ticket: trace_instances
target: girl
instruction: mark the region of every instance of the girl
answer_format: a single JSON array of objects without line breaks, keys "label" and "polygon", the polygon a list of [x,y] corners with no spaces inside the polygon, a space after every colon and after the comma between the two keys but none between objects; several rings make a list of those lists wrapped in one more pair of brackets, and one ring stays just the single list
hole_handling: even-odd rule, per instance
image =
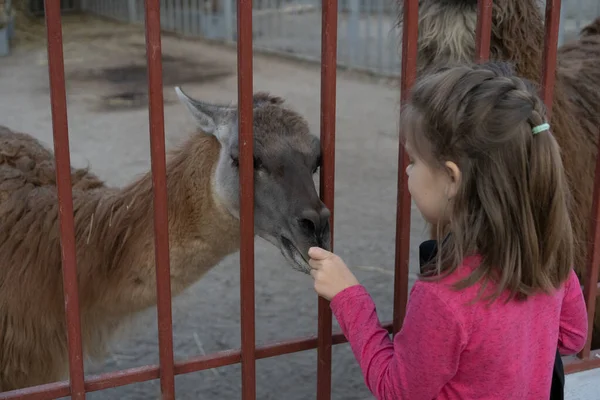
[{"label": "girl", "polygon": [[558,146],[545,119],[544,105],[530,84],[514,76],[506,64],[487,63],[482,65],[446,67],[424,77],[414,86],[409,103],[402,111],[401,136],[411,161],[406,170],[409,190],[416,205],[428,222],[448,227],[448,233],[432,261],[426,264],[412,289],[402,329],[391,341],[379,322],[372,299],[339,257],[320,248],[311,248],[309,253],[316,292],[331,302],[331,307],[361,367],[367,385],[377,399],[533,399],[548,399],[557,344],[561,354],[572,354],[582,349],[586,340],[587,318],[584,300],[578,279],[571,267],[573,242],[568,211],[568,191]]}]

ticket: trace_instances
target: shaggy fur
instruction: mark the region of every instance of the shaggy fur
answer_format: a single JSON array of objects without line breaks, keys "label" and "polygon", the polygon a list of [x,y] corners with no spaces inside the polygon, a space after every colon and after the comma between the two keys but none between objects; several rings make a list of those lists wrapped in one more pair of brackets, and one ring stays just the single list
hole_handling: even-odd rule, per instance
[{"label": "shaggy fur", "polygon": [[[63,298],[58,204],[54,164],[51,153],[34,139],[24,134],[14,134],[3,129],[0,138],[0,220],[3,227],[0,231],[0,303],[4,309],[0,314],[0,391],[8,390],[58,380],[66,375],[67,347]],[[106,341],[119,322],[130,314],[150,306],[156,302],[156,285],[154,268],[153,207],[152,181],[150,172],[123,189],[108,188],[93,173],[80,169],[73,169],[73,194],[80,301],[84,352],[93,357],[102,357]],[[207,136],[194,141],[177,152],[169,162],[167,180],[168,184],[172,290],[174,296],[202,276],[206,271],[238,246],[238,222],[212,199],[209,175],[194,176],[190,166],[209,171],[219,156],[219,144],[215,138]],[[186,264],[196,266],[192,269],[181,267]]]},{"label": "shaggy fur", "polygon": [[[572,207],[571,214],[576,245],[575,268],[580,279],[584,276],[587,265],[587,252],[598,136],[600,127],[600,34],[600,17],[583,28],[578,39],[559,48],[551,123],[552,129],[561,148],[565,167],[572,194]],[[476,0],[420,0],[419,9],[418,74],[425,73],[430,67],[441,64],[471,62],[475,53]],[[540,82],[544,39],[544,11],[535,0],[495,0],[493,6],[490,58],[503,60],[514,64],[517,74],[536,82]],[[592,344],[593,348],[600,348],[600,312],[596,312]],[[432,226],[431,231],[432,237],[436,235],[438,227]],[[402,10],[400,10],[399,25],[402,21]],[[600,299],[595,308],[600,311]]]}]

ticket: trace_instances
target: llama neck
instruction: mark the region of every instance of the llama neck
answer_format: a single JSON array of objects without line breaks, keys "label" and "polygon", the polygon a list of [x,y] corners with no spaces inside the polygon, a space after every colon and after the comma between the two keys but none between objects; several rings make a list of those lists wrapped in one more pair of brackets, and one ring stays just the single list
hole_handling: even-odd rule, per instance
[{"label": "llama neck", "polygon": [[541,73],[541,65],[545,34],[544,27],[544,15],[536,0],[511,0],[500,4],[494,3],[493,15],[494,19],[490,50],[492,58],[506,60],[512,62],[519,74],[538,83]]},{"label": "llama neck", "polygon": [[[121,190],[104,193],[96,202],[94,216],[95,221],[88,240],[93,241],[98,249],[87,254],[87,265],[95,264],[95,271],[90,276],[88,290],[96,291],[95,306],[104,309],[107,315],[129,314],[156,304],[156,290],[152,177],[149,172],[140,179]],[[196,138],[174,153],[167,164],[167,181],[170,260],[172,291],[174,296],[191,285],[222,259],[239,248],[239,222],[214,199],[212,188],[212,181],[220,147],[216,139],[210,137]]]},{"label": "llama neck", "polygon": [[[477,5],[467,7],[447,4],[436,0],[429,0],[419,8],[418,70],[420,74],[433,67],[447,64],[471,62],[476,50]],[[500,2],[494,2],[492,16],[493,20],[490,47],[490,58],[504,60],[513,63],[520,74],[535,81],[539,81],[542,51],[544,46],[544,16],[538,5],[536,0],[508,0]]]}]

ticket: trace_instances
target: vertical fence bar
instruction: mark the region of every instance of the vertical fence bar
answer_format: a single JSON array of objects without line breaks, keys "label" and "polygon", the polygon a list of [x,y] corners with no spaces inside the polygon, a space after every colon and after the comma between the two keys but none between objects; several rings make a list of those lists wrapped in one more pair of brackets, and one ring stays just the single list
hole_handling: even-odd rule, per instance
[{"label": "vertical fence bar", "polygon": [[575,17],[576,23],[576,30],[578,33],[581,29],[581,25],[583,6],[584,8],[583,0],[578,0],[577,3],[578,3],[576,9],[577,7],[576,15],[576,19]]},{"label": "vertical fence bar", "polygon": [[361,44],[362,49],[364,58],[364,67],[369,70],[372,70],[371,62],[372,58],[370,53],[371,45],[371,19],[374,8],[372,2],[361,3],[363,7],[360,11],[359,16],[364,15],[365,17],[365,28],[364,39]]},{"label": "vertical fence bar", "polygon": [[[558,39],[558,46],[562,46],[564,43],[565,29],[566,29],[565,25],[566,15],[567,10],[565,8],[561,7],[560,16],[559,30]],[[598,4],[600,5],[600,1]]]},{"label": "vertical fence bar", "polygon": [[149,107],[150,138],[151,146],[151,164],[153,187],[153,197],[155,252],[159,350],[161,393],[163,400],[175,400],[175,393],[171,298],[168,226],[168,202],[166,186],[166,165],[162,74],[162,58],[160,24],[160,0],[146,0],[145,15],[146,46],[148,73]]},{"label": "vertical fence bar", "polygon": [[489,60],[491,35],[492,15],[493,0],[478,0],[476,35],[476,49],[475,62],[481,62]]},{"label": "vertical fence bar", "polygon": [[128,18],[130,23],[137,23],[138,19],[138,13],[137,0],[128,0],[127,11],[128,9]]},{"label": "vertical fence bar", "polygon": [[241,352],[242,374],[242,400],[254,400],[256,396],[255,349],[255,322],[254,229],[254,179],[253,156],[253,85],[252,0],[237,0],[237,33],[238,99],[239,125],[238,129],[240,152],[240,233],[241,237],[240,250],[240,290],[241,312]]},{"label": "vertical fence bar", "polygon": [[[336,99],[337,38],[338,6],[338,0],[322,1],[321,61],[321,110],[320,133],[322,160],[320,179],[320,195],[322,200],[331,212],[330,220],[331,244],[333,251],[334,235],[335,143]],[[332,330],[332,316],[329,301],[319,297],[318,303],[317,388],[317,400],[327,400],[331,398]]]},{"label": "vertical fence bar", "polygon": [[168,6],[168,23],[167,25],[169,30],[176,30],[175,6],[175,0],[167,0]]},{"label": "vertical fence bar", "polygon": [[[233,40],[233,13],[232,0],[223,0],[223,10],[222,10],[224,21],[224,33],[225,39],[228,43]],[[264,21],[264,16],[263,19]]]},{"label": "vertical fence bar", "polygon": [[359,29],[360,29],[359,24],[360,23],[359,16],[359,0],[349,0],[348,6],[347,29],[347,39],[348,61],[348,65],[354,67],[357,65],[358,53],[359,49],[357,48],[360,34]]},{"label": "vertical fence bar", "polygon": [[191,10],[191,26],[192,34],[195,35],[200,35],[199,22],[199,0],[190,0],[192,1]]},{"label": "vertical fence bar", "polygon": [[[588,315],[588,334],[586,343],[582,351],[578,353],[579,357],[585,359],[590,357],[592,334],[594,326],[594,317],[597,293],[598,271],[600,260],[600,153],[599,151],[596,162],[593,204],[591,212],[589,235],[588,256],[587,273],[584,279],[584,294],[586,302]],[[558,43],[561,18],[565,11],[561,10],[561,0],[547,0],[545,14],[545,36],[543,58],[542,62],[541,95],[547,109],[547,118],[551,120]],[[600,152],[600,143],[598,148]]]},{"label": "vertical fence bar", "polygon": [[77,272],[73,204],[71,184],[71,174],[66,96],[60,3],[56,1],[45,0],[45,13],[47,40],[49,82],[51,95],[51,109],[53,132],[53,139],[56,162],[56,173],[60,222],[60,235],[62,266],[64,301],[66,317],[71,393],[71,399],[85,400],[83,359]]},{"label": "vertical fence bar", "polygon": [[561,7],[561,0],[546,0],[545,21],[545,34],[543,55],[542,62],[541,87],[541,96],[547,108],[547,119],[551,119],[556,67],[558,38]]},{"label": "vertical fence bar", "polygon": [[175,16],[174,14],[175,22],[175,26],[174,31],[179,33],[183,30],[182,0],[178,0],[174,2]]},{"label": "vertical fence bar", "polygon": [[183,11],[184,25],[183,30],[185,35],[189,35],[191,33],[190,26],[190,18],[191,12],[190,14],[191,4],[191,0],[184,0]]},{"label": "vertical fence bar", "polygon": [[118,3],[117,11],[118,15],[117,14],[117,19],[124,22],[131,22],[129,19],[129,7],[128,2],[124,2],[122,1]]},{"label": "vertical fence bar", "polygon": [[[400,330],[405,313],[408,299],[410,229],[411,199],[407,184],[407,177],[405,172],[409,159],[401,142],[399,147],[398,170],[397,207],[396,230],[395,259],[394,294],[393,327],[394,334]],[[403,11],[403,24],[401,71],[401,104],[406,103],[410,94],[410,90],[416,78],[417,45],[418,31],[418,0],[404,0]]]},{"label": "vertical fence bar", "polygon": [[584,347],[578,354],[579,358],[586,359],[590,357],[592,339],[592,335],[594,327],[594,320],[598,291],[598,280],[600,260],[600,141],[599,143],[596,164],[592,211],[589,230],[591,238],[587,250],[588,261],[586,271],[588,272],[584,278],[584,295],[587,307],[588,319],[588,330],[586,343]]},{"label": "vertical fence bar", "polygon": [[377,49],[377,65],[378,65],[377,69],[378,73],[382,74],[384,69],[383,64],[383,50],[384,46],[383,33],[383,19],[384,9],[385,5],[384,5],[383,1],[379,1],[377,11]]}]

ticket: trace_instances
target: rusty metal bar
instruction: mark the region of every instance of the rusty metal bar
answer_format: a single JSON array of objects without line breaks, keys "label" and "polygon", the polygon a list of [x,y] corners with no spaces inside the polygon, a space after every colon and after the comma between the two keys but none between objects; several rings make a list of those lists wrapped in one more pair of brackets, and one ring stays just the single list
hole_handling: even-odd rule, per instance
[{"label": "rusty metal bar", "polygon": [[62,266],[64,303],[66,318],[71,395],[73,399],[85,400],[83,358],[76,258],[76,253],[73,203],[71,181],[71,173],[65,81],[60,2],[45,0],[45,13],[47,40],[49,83],[51,95],[51,109],[53,133],[53,140],[56,163],[56,173],[60,220],[60,235]]},{"label": "rusty metal bar", "polygon": [[253,85],[252,0],[237,0],[237,52],[238,82],[239,142],[240,150],[239,159],[240,191],[240,280],[241,324],[242,399],[247,400],[254,400],[256,396],[255,346],[255,287],[254,264],[255,257],[254,250],[254,178],[253,155]]},{"label": "rusty metal bar", "polygon": [[[409,268],[410,227],[411,199],[407,184],[407,177],[405,171],[409,163],[409,159],[401,142],[399,146],[398,165],[397,204],[396,233],[395,257],[393,326],[395,334],[400,330],[405,314],[408,298]],[[409,97],[410,90],[416,78],[417,43],[418,33],[418,0],[404,0],[403,13],[403,25],[401,71],[401,103],[405,104]]]},{"label": "rusty metal bar", "polygon": [[166,166],[162,69],[162,60],[160,22],[160,0],[146,0],[145,14],[146,46],[148,73],[149,107],[150,140],[151,150],[151,164],[153,187],[154,227],[157,303],[161,392],[163,400],[175,400],[174,366],[171,299],[169,248],[168,225],[168,203],[166,183]]},{"label": "rusty metal bar", "polygon": [[492,14],[493,0],[478,0],[476,34],[476,50],[475,61],[479,63],[489,59],[490,49],[492,18]]},{"label": "rusty metal bar", "polygon": [[547,0],[545,12],[545,36],[542,63],[541,92],[541,96],[547,108],[547,120],[551,119],[556,66],[560,16],[561,0]]},{"label": "rusty metal bar", "polygon": [[588,321],[588,330],[586,343],[582,351],[578,353],[579,358],[586,359],[590,357],[591,350],[592,334],[594,326],[595,307],[597,300],[598,281],[600,257],[600,141],[599,143],[596,163],[592,211],[589,230],[590,236],[588,251],[588,262],[586,270],[587,274],[584,278],[584,295],[587,307]]},{"label": "rusty metal bar", "polygon": [[[333,252],[334,234],[335,155],[336,92],[338,9],[338,0],[322,1],[321,62],[321,111],[320,134],[322,161],[320,172],[320,195],[322,200],[331,212],[330,218],[331,248]],[[329,301],[318,297],[318,328],[317,351],[317,400],[327,400],[331,398],[332,341],[332,314]]]}]

